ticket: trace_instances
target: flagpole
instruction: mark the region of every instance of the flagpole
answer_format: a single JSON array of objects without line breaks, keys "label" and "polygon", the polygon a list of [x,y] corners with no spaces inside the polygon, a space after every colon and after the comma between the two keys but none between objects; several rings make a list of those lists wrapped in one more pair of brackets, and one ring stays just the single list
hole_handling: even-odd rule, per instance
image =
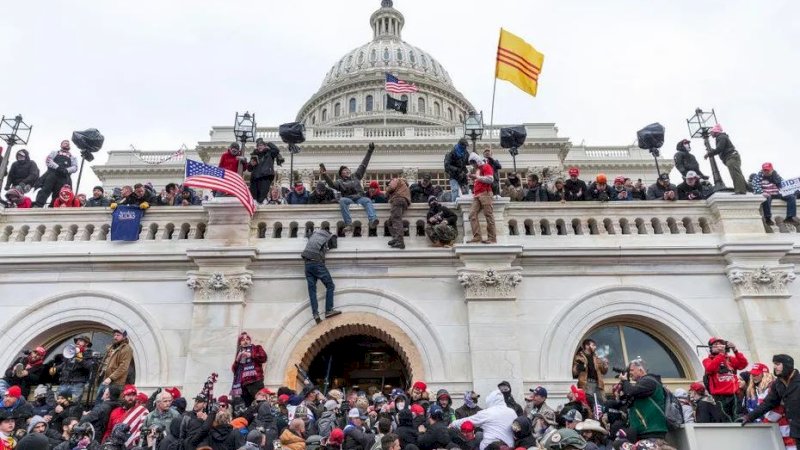
[{"label": "flagpole", "polygon": [[[495,73],[493,85],[493,89],[491,109],[490,116],[490,138],[492,137],[493,125],[493,120],[495,101],[496,90],[497,80],[497,52],[496,54],[495,69]],[[498,38],[498,49],[499,49],[501,41],[503,28],[501,26],[500,35]]]}]

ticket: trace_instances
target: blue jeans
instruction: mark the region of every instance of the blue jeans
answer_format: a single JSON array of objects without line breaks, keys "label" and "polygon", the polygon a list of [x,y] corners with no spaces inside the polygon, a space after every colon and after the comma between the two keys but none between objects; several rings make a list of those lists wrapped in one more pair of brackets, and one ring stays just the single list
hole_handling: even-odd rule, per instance
[{"label": "blue jeans", "polygon": [[308,286],[309,300],[313,315],[318,317],[317,290],[317,281],[321,280],[326,289],[325,309],[326,313],[334,309],[334,292],[335,286],[331,276],[324,263],[305,261],[305,274]]},{"label": "blue jeans", "polygon": [[74,384],[60,384],[58,391],[60,393],[69,390],[71,393],[74,404],[79,404],[81,396],[85,388],[85,383],[76,383]]},{"label": "blue jeans", "polygon": [[353,200],[347,197],[342,197],[339,203],[341,212],[345,225],[350,225],[352,222],[352,218],[349,209],[350,205],[356,203],[362,206],[366,211],[368,219],[371,222],[378,219],[375,212],[373,202],[367,197],[361,197],[356,201]]},{"label": "blue jeans", "polygon": [[774,198],[779,198],[784,200],[787,204],[786,209],[786,218],[792,218],[796,216],[796,197],[792,195],[793,196],[780,196],[776,195],[766,199],[762,204],[762,208],[764,217],[768,219],[772,217],[771,210],[771,203]]},{"label": "blue jeans", "polygon": [[[451,195],[450,200],[451,202],[455,202],[462,192],[462,187],[458,180],[450,179],[449,182]],[[463,192],[466,194],[468,192],[468,189],[465,189],[467,192]]]}]

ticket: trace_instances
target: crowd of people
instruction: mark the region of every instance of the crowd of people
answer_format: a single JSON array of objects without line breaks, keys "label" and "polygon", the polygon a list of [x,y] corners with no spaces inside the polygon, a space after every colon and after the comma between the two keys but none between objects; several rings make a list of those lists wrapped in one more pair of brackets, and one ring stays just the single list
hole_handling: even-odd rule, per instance
[{"label": "crowd of people", "polygon": [[8,369],[0,387],[0,450],[123,450],[137,448],[168,450],[390,450],[632,449],[672,449],[665,439],[668,432],[688,423],[765,422],[778,424],[787,449],[795,450],[800,433],[800,378],[790,355],[774,355],[771,368],[762,363],[750,364],[734,343],[715,337],[710,339],[704,379],[672,393],[640,357],[619,371],[615,385],[603,385],[609,369],[608,360],[597,355],[597,344],[588,338],[575,353],[571,375],[576,381],[567,394],[567,402],[557,406],[548,402],[548,390],[540,385],[529,390],[521,404],[514,399],[510,383],[502,380],[479,407],[480,393],[468,390],[457,408],[448,390],[431,388],[423,381],[416,381],[408,388],[390,385],[326,389],[318,389],[301,369],[305,381],[300,391],[283,386],[273,391],[264,385],[265,350],[245,332],[239,334],[232,368],[233,380],[230,390],[218,397],[213,396],[216,373],[211,376],[199,395],[184,398],[178,387],[162,387],[149,394],[141,392],[122,375],[126,359],[130,364],[130,351],[125,330],[114,330],[114,340],[98,366],[92,367],[91,342],[87,336],[76,337],[74,351],[55,364],[43,364],[47,350],[37,346]]},{"label": "crowd of people", "polygon": [[[410,183],[398,175],[383,185],[377,180],[367,180],[367,170],[376,145],[371,143],[363,160],[354,172],[347,166],[340,166],[334,179],[323,164],[319,165],[320,180],[311,188],[298,179],[288,188],[275,185],[276,169],[284,160],[278,147],[259,138],[249,159],[243,155],[238,143],[232,143],[221,156],[218,166],[248,177],[251,194],[257,204],[270,205],[284,204],[293,205],[339,204],[346,233],[353,230],[350,206],[358,205],[364,208],[370,228],[376,228],[379,222],[373,205],[383,203],[391,204],[390,230],[392,234],[391,247],[404,248],[401,229],[402,217],[410,203],[436,203],[428,217],[430,229],[440,224],[441,203],[454,201],[472,191],[474,214],[470,214],[474,242],[492,243],[496,241],[492,205],[494,198],[507,197],[513,202],[634,201],[657,200],[665,201],[706,199],[713,195],[714,189],[691,151],[690,141],[685,139],[677,143],[674,161],[683,181],[675,186],[667,173],[660,173],[656,182],[648,186],[641,180],[619,175],[612,178],[601,172],[588,182],[582,178],[579,167],[568,167],[567,178],[554,177],[550,172],[521,174],[510,172],[501,177],[502,165],[487,145],[481,155],[470,151],[468,142],[464,137],[445,155],[443,167],[448,178],[449,190],[432,183],[430,174],[422,174],[418,182]],[[20,208],[43,207],[114,207],[118,205],[153,206],[189,206],[201,204],[203,199],[191,188],[174,183],[167,184],[159,193],[150,182],[115,188],[107,194],[102,186],[95,186],[90,197],[73,193],[71,176],[77,171],[77,159],[71,152],[69,141],[65,141],[45,159],[46,172],[40,176],[37,164],[31,160],[27,150],[19,150],[6,178],[4,206]],[[741,171],[740,155],[721,126],[717,125],[709,131],[716,140],[715,148],[708,147],[704,158],[718,155],[730,171],[736,195],[748,192],[763,196],[762,212],[766,225],[774,225],[771,206],[774,199],[786,202],[785,223],[800,225],[796,215],[797,193],[786,195],[781,193],[783,179],[768,161],[763,164],[760,171],[751,174],[747,183]],[[483,239],[476,223],[480,213],[487,219],[487,238]],[[450,245],[453,241],[446,239],[431,239],[434,245]],[[25,195],[38,188],[35,201]]]}]

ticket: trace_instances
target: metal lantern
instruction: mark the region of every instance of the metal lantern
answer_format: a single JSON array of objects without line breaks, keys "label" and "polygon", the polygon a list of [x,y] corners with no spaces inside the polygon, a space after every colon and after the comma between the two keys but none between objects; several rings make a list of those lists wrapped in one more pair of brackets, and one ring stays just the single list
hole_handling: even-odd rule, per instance
[{"label": "metal lantern", "polygon": [[16,144],[27,145],[32,128],[32,126],[25,123],[21,115],[16,115],[13,119],[4,117],[0,118],[0,140],[4,141],[7,145],[5,151],[0,158],[0,186],[2,186],[3,180],[7,171],[7,167],[11,157],[12,149]]},{"label": "metal lantern", "polygon": [[251,115],[248,111],[240,115],[237,111],[234,127],[234,134],[237,140],[243,143],[255,141],[256,129],[255,113]]},{"label": "metal lantern", "polygon": [[[687,120],[687,124],[691,138],[702,138],[707,152],[711,149],[709,141],[709,130],[718,123],[714,109],[709,112],[704,111],[699,107],[695,109],[695,114]],[[728,189],[721,177],[715,156],[708,157],[710,163],[714,185],[714,190],[717,191]]]}]

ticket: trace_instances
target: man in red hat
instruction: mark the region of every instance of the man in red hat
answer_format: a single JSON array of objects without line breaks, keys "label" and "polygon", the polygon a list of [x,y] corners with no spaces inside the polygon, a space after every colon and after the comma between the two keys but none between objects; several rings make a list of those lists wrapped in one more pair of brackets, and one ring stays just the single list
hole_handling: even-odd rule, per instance
[{"label": "man in red hat", "polygon": [[422,381],[416,381],[412,386],[411,390],[409,391],[409,395],[412,404],[420,403],[422,401],[422,397],[423,393],[427,390],[427,385]]},{"label": "man in red hat", "polygon": [[26,351],[9,366],[5,372],[4,378],[8,385],[16,385],[20,387],[22,393],[21,397],[27,398],[30,393],[30,389],[40,384],[40,379],[46,372],[44,362],[44,358],[47,353],[45,347],[39,346],[30,351]]},{"label": "man in red hat", "polygon": [[762,165],[762,169],[751,178],[751,184],[754,193],[763,196],[764,200],[761,206],[764,219],[767,225],[771,226],[775,224],[772,218],[771,205],[772,199],[780,199],[786,201],[786,214],[785,222],[795,225],[800,225],[800,221],[796,216],[796,198],[794,194],[785,196],[780,193],[781,185],[783,181],[782,177],[774,170],[773,166],[770,162],[766,162]]},{"label": "man in red hat", "polygon": [[699,382],[695,382],[690,385],[689,392],[689,397],[691,401],[695,406],[695,423],[724,423],[729,421],[723,413],[718,403],[706,393],[705,386]]},{"label": "man in red hat", "polygon": [[18,386],[15,385],[8,388],[0,406],[0,412],[4,412],[16,420],[14,431],[21,429],[25,429],[27,425],[26,421],[34,415],[32,405],[26,401],[22,394],[22,389]]},{"label": "man in red hat", "polygon": [[120,406],[111,411],[108,420],[107,426],[101,442],[106,440],[110,435],[116,425],[123,422],[131,410],[136,406],[138,391],[134,385],[125,385],[125,386],[122,392],[122,400]]},{"label": "man in red hat", "polygon": [[738,416],[738,402],[735,394],[738,390],[738,379],[736,371],[744,369],[748,364],[746,357],[738,351],[735,344],[719,337],[711,337],[708,342],[710,353],[708,357],[703,360],[705,374],[708,378],[709,393],[719,403],[727,422],[733,422]]},{"label": "man in red hat", "polygon": [[567,193],[566,200],[569,201],[581,201],[586,200],[586,194],[588,190],[587,184],[583,181],[579,179],[580,172],[577,167],[571,167],[568,171],[569,179],[565,181],[564,187]]}]

